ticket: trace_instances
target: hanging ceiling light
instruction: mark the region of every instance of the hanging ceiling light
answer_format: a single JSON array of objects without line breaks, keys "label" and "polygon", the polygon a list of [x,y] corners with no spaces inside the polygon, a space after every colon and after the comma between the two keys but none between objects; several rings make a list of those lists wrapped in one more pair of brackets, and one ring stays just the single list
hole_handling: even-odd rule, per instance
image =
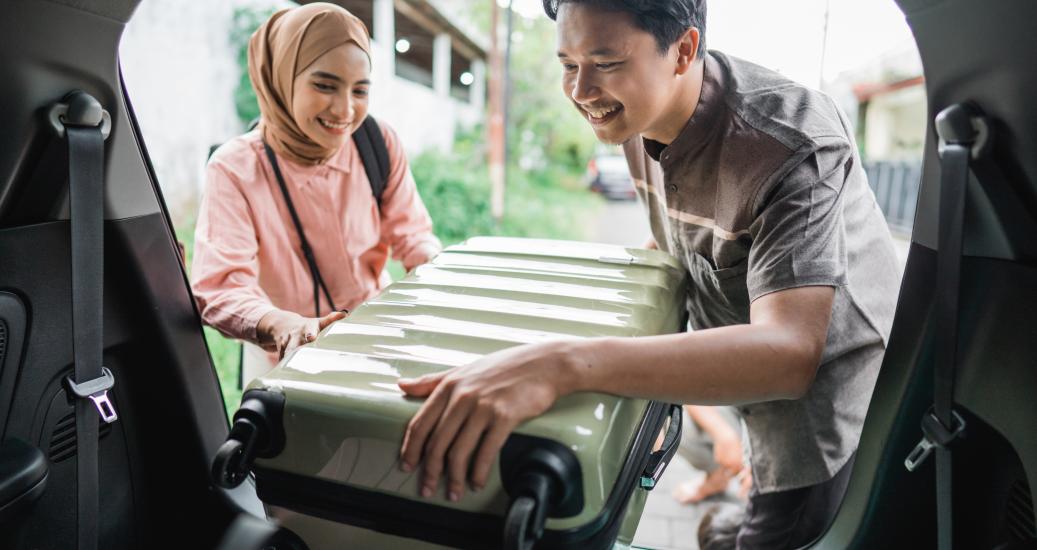
[{"label": "hanging ceiling light", "polygon": [[396,41],[395,47],[396,51],[400,53],[405,53],[409,51],[411,47],[411,44],[409,40],[405,38],[402,38]]}]

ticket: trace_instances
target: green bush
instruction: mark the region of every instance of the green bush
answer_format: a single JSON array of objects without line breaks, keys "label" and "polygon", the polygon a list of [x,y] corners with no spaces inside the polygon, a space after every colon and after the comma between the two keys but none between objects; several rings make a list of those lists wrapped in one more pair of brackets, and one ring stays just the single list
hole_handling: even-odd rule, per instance
[{"label": "green bush", "polygon": [[427,152],[414,158],[411,164],[420,195],[429,211],[438,237],[445,243],[455,243],[474,235],[494,234],[495,230],[490,208],[490,189],[488,172],[484,167],[472,166],[460,159],[431,152]]},{"label": "green bush", "polygon": [[248,72],[247,57],[249,39],[256,29],[270,17],[276,10],[272,8],[260,8],[249,6],[243,6],[234,8],[232,20],[232,25],[229,39],[231,46],[235,51],[239,72],[238,83],[234,92],[234,103],[239,120],[245,125],[260,116],[259,108],[255,93],[252,87]]},{"label": "green bush", "polygon": [[418,189],[434,223],[434,231],[446,246],[474,236],[491,235],[585,240],[592,237],[590,230],[602,200],[584,189],[581,175],[562,167],[533,171],[524,171],[514,166],[509,170],[505,198],[505,213],[499,224],[493,221],[490,205],[491,191],[488,172],[478,150],[466,154],[445,155],[437,152],[426,152],[414,158],[411,165]]}]

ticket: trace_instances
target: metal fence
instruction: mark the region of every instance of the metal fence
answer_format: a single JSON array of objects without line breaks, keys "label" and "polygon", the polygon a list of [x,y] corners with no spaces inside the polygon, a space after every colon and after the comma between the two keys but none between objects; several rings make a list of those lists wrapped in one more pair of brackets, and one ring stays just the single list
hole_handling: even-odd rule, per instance
[{"label": "metal fence", "polygon": [[864,163],[864,169],[879,206],[893,231],[910,233],[913,222],[921,175],[921,162],[905,162],[873,161]]}]

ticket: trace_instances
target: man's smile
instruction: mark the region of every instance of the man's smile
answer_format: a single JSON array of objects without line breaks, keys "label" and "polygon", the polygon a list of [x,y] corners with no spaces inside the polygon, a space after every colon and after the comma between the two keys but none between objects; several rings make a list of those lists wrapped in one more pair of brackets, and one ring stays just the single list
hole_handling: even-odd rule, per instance
[{"label": "man's smile", "polygon": [[623,110],[623,106],[619,104],[604,106],[596,106],[578,105],[578,107],[592,125],[598,126],[607,124],[616,118]]}]

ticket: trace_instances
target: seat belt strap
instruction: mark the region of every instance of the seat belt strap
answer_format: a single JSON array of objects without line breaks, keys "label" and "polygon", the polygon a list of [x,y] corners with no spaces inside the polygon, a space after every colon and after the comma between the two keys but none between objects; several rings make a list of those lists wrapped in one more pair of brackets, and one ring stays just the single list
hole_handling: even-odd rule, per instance
[{"label": "seat belt strap", "polygon": [[941,171],[935,316],[936,341],[934,373],[934,403],[922,420],[923,438],[904,462],[908,470],[913,472],[936,449],[936,489],[938,548],[948,550],[953,546],[953,474],[950,445],[964,432],[965,422],[953,407],[955,371],[957,359],[960,287],[964,216],[971,161],[979,159],[987,150],[989,142],[989,124],[976,107],[969,104],[955,104],[941,111],[936,118],[936,129],[940,139],[940,167]]},{"label": "seat belt strap", "polygon": [[103,223],[104,201],[103,179],[104,143],[111,126],[109,114],[104,112],[97,100],[84,92],[75,91],[51,109],[52,127],[56,118],[61,127],[59,133],[67,138],[69,156],[71,279],[74,375],[66,378],[66,391],[75,397],[77,452],[77,483],[76,488],[78,549],[95,550],[98,545],[99,470],[99,418],[109,424],[119,418],[107,394],[114,384],[112,372],[102,366],[103,342]]}]

